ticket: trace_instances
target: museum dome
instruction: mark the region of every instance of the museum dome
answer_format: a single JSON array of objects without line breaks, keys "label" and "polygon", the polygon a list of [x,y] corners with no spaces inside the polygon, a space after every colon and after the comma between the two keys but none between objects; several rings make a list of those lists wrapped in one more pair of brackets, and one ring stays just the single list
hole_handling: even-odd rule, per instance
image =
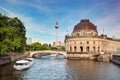
[{"label": "museum dome", "polygon": [[81,22],[76,25],[75,24],[74,31],[83,30],[92,30],[97,31],[96,26],[88,20],[86,19],[82,20],[81,21]]}]

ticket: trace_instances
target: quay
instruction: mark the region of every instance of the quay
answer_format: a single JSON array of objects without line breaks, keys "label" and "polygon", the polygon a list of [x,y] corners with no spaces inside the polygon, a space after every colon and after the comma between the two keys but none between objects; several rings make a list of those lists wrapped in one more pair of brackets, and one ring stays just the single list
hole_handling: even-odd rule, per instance
[{"label": "quay", "polygon": [[11,62],[11,58],[9,57],[0,57],[0,66]]},{"label": "quay", "polygon": [[29,52],[25,52],[24,54],[15,55],[11,55],[3,57],[0,57],[0,66],[3,65],[13,62],[17,60],[22,59],[29,56],[28,55]]}]

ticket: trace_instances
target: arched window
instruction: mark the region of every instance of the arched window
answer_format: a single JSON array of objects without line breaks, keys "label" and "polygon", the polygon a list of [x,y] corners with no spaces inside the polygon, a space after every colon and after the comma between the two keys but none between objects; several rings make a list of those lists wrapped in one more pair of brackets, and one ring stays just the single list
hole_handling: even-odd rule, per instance
[{"label": "arched window", "polygon": [[70,45],[70,53],[72,51],[72,47]]},{"label": "arched window", "polygon": [[98,53],[100,51],[100,47],[98,47]]},{"label": "arched window", "polygon": [[86,47],[86,51],[89,52],[89,47],[90,46]]},{"label": "arched window", "polygon": [[76,44],[76,42],[73,43]]},{"label": "arched window", "polygon": [[87,44],[89,44],[89,41],[87,41]]},{"label": "arched window", "polygon": [[81,45],[80,50],[82,53],[83,51],[83,47]]},{"label": "arched window", "polygon": [[95,47],[94,45],[93,49],[94,53],[96,51]]},{"label": "arched window", "polygon": [[79,43],[82,44],[82,42]]},{"label": "arched window", "polygon": [[77,48],[78,47],[74,46],[74,52],[77,52]]}]

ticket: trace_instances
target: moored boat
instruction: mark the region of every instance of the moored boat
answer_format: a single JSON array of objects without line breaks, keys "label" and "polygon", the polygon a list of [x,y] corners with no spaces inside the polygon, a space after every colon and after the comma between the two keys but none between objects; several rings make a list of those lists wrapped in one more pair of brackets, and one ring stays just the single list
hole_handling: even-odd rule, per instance
[{"label": "moored boat", "polygon": [[112,55],[111,61],[119,65],[120,65],[120,55]]},{"label": "moored boat", "polygon": [[17,70],[23,70],[28,68],[34,63],[34,59],[32,58],[25,58],[25,59],[17,61],[16,62],[14,65],[14,68]]},{"label": "moored boat", "polygon": [[33,65],[34,62],[34,59],[32,58],[25,58],[24,60],[30,61]]}]

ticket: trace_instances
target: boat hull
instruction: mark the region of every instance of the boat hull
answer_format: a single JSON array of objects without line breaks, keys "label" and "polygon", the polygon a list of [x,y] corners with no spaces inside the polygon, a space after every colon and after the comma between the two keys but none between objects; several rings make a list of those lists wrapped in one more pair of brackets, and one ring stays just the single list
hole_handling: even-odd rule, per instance
[{"label": "boat hull", "polygon": [[120,65],[120,55],[113,55],[111,60],[112,62],[117,64]]},{"label": "boat hull", "polygon": [[27,69],[33,65],[34,61],[34,59],[31,59],[27,58],[22,60],[16,61],[16,63],[13,67],[17,70],[22,70]]}]

